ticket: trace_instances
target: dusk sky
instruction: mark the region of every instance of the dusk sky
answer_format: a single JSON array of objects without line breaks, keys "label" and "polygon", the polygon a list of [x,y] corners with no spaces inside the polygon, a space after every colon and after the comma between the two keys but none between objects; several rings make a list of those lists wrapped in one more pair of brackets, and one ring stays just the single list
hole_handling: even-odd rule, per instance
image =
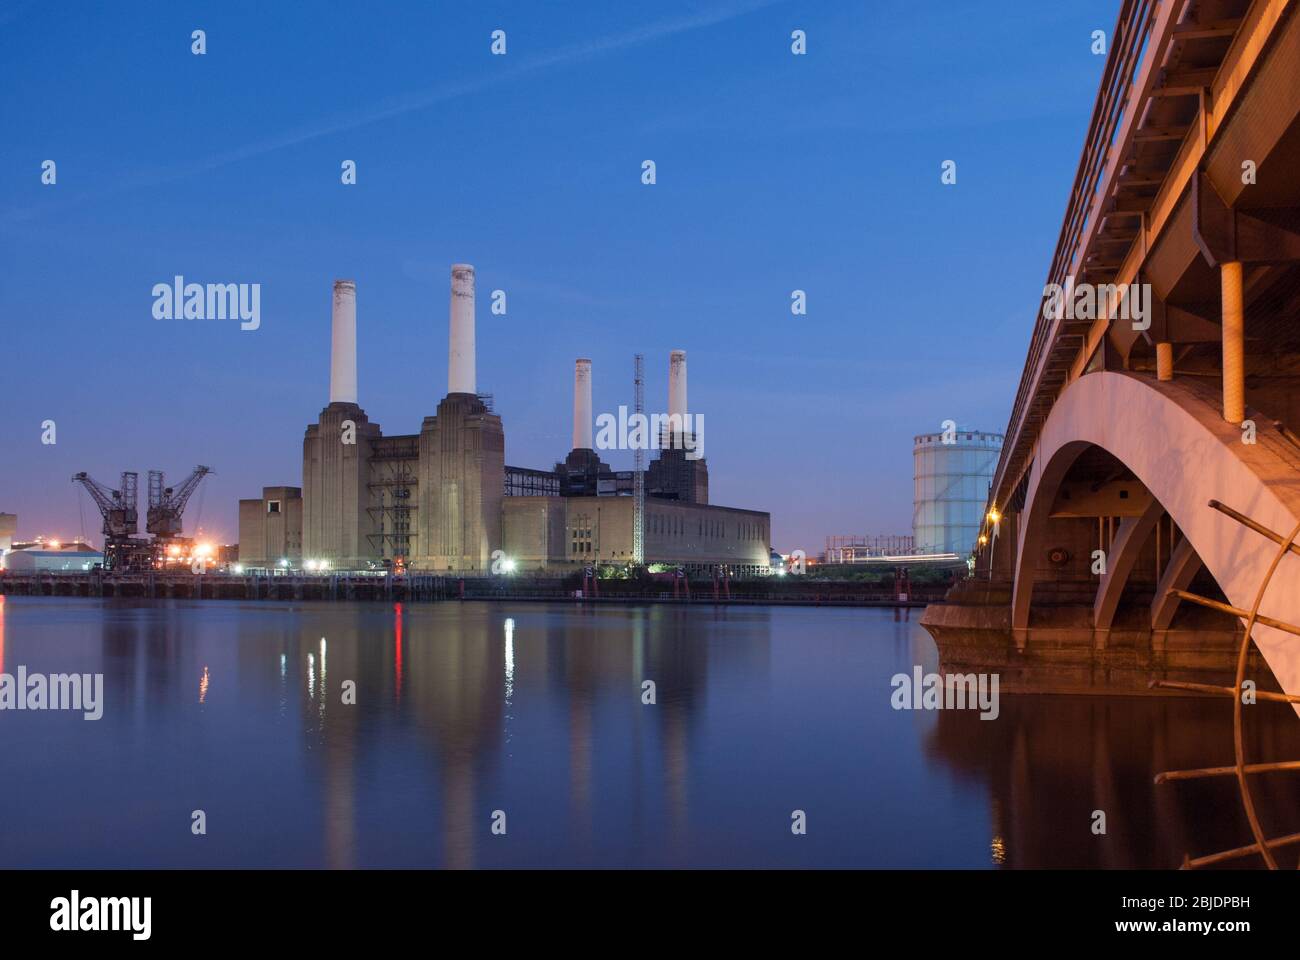
[{"label": "dusk sky", "polygon": [[[449,265],[466,261],[478,269],[478,383],[505,422],[507,464],[548,469],[569,450],[574,357],[592,358],[596,414],[631,404],[633,353],[646,354],[648,408],[665,409],[669,350],[688,351],[691,411],[705,416],[711,503],[771,511],[775,548],[820,551],[826,535],[911,533],[913,437],[952,419],[967,427],[1004,431],[1104,61],[1090,51],[1092,30],[1114,28],[1115,1],[1031,3],[1001,15],[989,2],[661,2],[652,3],[182,3],[79,5],[75,19],[36,2],[0,6],[0,307],[6,372],[0,432],[0,511],[19,514],[19,535],[99,536],[100,517],[70,477],[80,469],[113,486],[127,469],[162,469],[176,482],[200,462],[216,468],[186,512],[186,530],[234,542],[238,501],[268,485],[301,484],[302,434],[328,400],[331,281],[356,280],[360,405],[388,434],[415,433],[446,392]],[[241,332],[238,320],[155,320],[151,289],[179,274],[196,283],[261,283],[261,329]],[[490,313],[489,293],[506,290],[508,315]],[[794,289],[807,291],[808,315],[790,314]],[[791,55],[792,30],[807,31],[807,55]],[[342,161],[357,161],[357,185],[340,184]],[[506,30],[507,55],[491,55],[490,34]],[[957,185],[940,184],[943,161],[957,161]],[[191,54],[192,30],[206,30],[207,54]],[[656,161],[657,184],[641,184],[641,162]],[[41,185],[44,160],[57,162],[57,184]],[[42,421],[56,421],[57,444],[42,445]],[[616,469],[631,468],[631,452],[605,454]]]}]

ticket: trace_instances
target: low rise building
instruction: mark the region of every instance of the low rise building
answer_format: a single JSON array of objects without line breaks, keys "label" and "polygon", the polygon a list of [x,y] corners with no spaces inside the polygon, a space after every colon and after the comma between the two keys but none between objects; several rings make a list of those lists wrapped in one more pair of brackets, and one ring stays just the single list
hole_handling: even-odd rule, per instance
[{"label": "low rise building", "polygon": [[286,559],[292,567],[300,567],[303,556],[303,501],[301,488],[288,486],[264,487],[261,498],[239,500],[239,529],[238,562],[246,567],[277,567]]},{"label": "low rise building", "polygon": [[[506,497],[503,503],[503,550],[520,571],[577,569],[588,565],[627,564],[634,562],[635,500],[631,497],[532,497]],[[679,565],[693,572],[703,572],[722,564],[728,566],[736,576],[770,572],[770,516],[766,512],[677,501],[646,499],[643,536],[645,565]]]},{"label": "low rise building", "polygon": [[7,553],[13,549],[13,540],[16,534],[17,526],[17,518],[15,514],[0,512],[0,569],[4,569],[4,559]]},{"label": "low rise building", "polygon": [[5,557],[5,570],[15,573],[31,573],[54,572],[82,573],[92,570],[103,563],[103,554],[80,542],[56,546],[52,544],[35,544],[8,552]]}]

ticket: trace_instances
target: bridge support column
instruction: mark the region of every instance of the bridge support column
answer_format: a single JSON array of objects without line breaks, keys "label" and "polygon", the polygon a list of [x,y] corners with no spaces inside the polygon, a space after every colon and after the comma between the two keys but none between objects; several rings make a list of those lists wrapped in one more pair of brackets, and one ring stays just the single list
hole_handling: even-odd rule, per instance
[{"label": "bridge support column", "polygon": [[1174,362],[1173,355],[1173,344],[1167,341],[1156,343],[1157,376],[1159,381],[1171,381],[1173,377]]},{"label": "bridge support column", "polygon": [[1228,422],[1239,424],[1245,419],[1244,402],[1244,318],[1243,295],[1243,264],[1239,261],[1228,261],[1220,264],[1222,308],[1223,415]]},{"label": "bridge support column", "polygon": [[1017,652],[1024,653],[1027,647],[1029,630],[1026,626],[1025,628],[1013,628],[1012,632],[1015,645]]},{"label": "bridge support column", "polygon": [[1094,603],[1093,618],[1094,627],[1093,644],[1095,650],[1104,650],[1108,644],[1109,636],[1124,589],[1137,562],[1141,550],[1164,512],[1163,506],[1153,497],[1141,515],[1123,518],[1112,544],[1107,562],[1107,572],[1102,575]]},{"label": "bridge support column", "polygon": [[1153,632],[1163,634],[1169,627],[1181,601],[1171,591],[1186,590],[1202,566],[1202,562],[1188,539],[1184,537],[1174,548],[1166,567],[1160,577],[1151,606],[1151,622]]},{"label": "bridge support column", "polygon": [[1157,669],[1162,669],[1165,661],[1164,659],[1167,648],[1168,630],[1153,630],[1150,637],[1150,653],[1151,659],[1150,666]]}]

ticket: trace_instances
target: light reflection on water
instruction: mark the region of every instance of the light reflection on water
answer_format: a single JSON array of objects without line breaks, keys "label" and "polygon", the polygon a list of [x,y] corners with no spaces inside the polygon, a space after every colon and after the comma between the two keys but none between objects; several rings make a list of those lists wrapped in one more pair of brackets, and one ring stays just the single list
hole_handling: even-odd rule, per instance
[{"label": "light reflection on water", "polygon": [[[937,669],[934,646],[912,617],[884,610],[692,606],[601,607],[516,603],[387,604],[155,602],[9,598],[0,609],[5,670],[104,672],[104,719],[88,723],[78,714],[0,712],[0,765],[9,788],[0,792],[0,864],[7,866],[305,866],[312,867],[689,866],[894,867],[1177,866],[1184,852],[1202,853],[1247,842],[1233,789],[1223,782],[1152,786],[1155,770],[1225,763],[1231,756],[1227,709],[1216,703],[1138,698],[1003,697],[999,720],[982,722],[975,713],[896,712],[889,706],[892,674]],[[1252,728],[1252,757],[1300,758],[1300,722],[1281,711]],[[1283,834],[1300,828],[1293,784],[1263,780],[1263,815]],[[190,814],[205,810],[209,834],[191,836]],[[807,811],[807,836],[791,834],[791,812]],[[1092,835],[1091,815],[1106,810],[1108,835]],[[496,810],[506,815],[507,835],[490,832]],[[645,680],[655,681],[655,704],[641,702]],[[355,705],[343,702],[348,681],[355,683]]]}]

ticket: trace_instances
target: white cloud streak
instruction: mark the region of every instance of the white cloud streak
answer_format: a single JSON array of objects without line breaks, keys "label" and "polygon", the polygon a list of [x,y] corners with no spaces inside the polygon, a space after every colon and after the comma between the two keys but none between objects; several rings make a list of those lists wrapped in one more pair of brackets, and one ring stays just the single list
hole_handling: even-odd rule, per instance
[{"label": "white cloud streak", "polygon": [[[466,81],[445,83],[423,91],[401,95],[377,107],[302,127],[221,153],[195,164],[126,180],[99,194],[82,194],[75,199],[84,200],[97,196],[112,195],[184,179],[300,144],[397,117],[503,85],[542,71],[577,64],[618,52],[720,24],[772,6],[785,0],[745,0],[743,2],[717,6],[686,15],[664,19],[621,33],[599,37],[524,59],[516,65]],[[13,211],[1,222],[10,223],[28,219],[49,208],[42,206]]]}]

